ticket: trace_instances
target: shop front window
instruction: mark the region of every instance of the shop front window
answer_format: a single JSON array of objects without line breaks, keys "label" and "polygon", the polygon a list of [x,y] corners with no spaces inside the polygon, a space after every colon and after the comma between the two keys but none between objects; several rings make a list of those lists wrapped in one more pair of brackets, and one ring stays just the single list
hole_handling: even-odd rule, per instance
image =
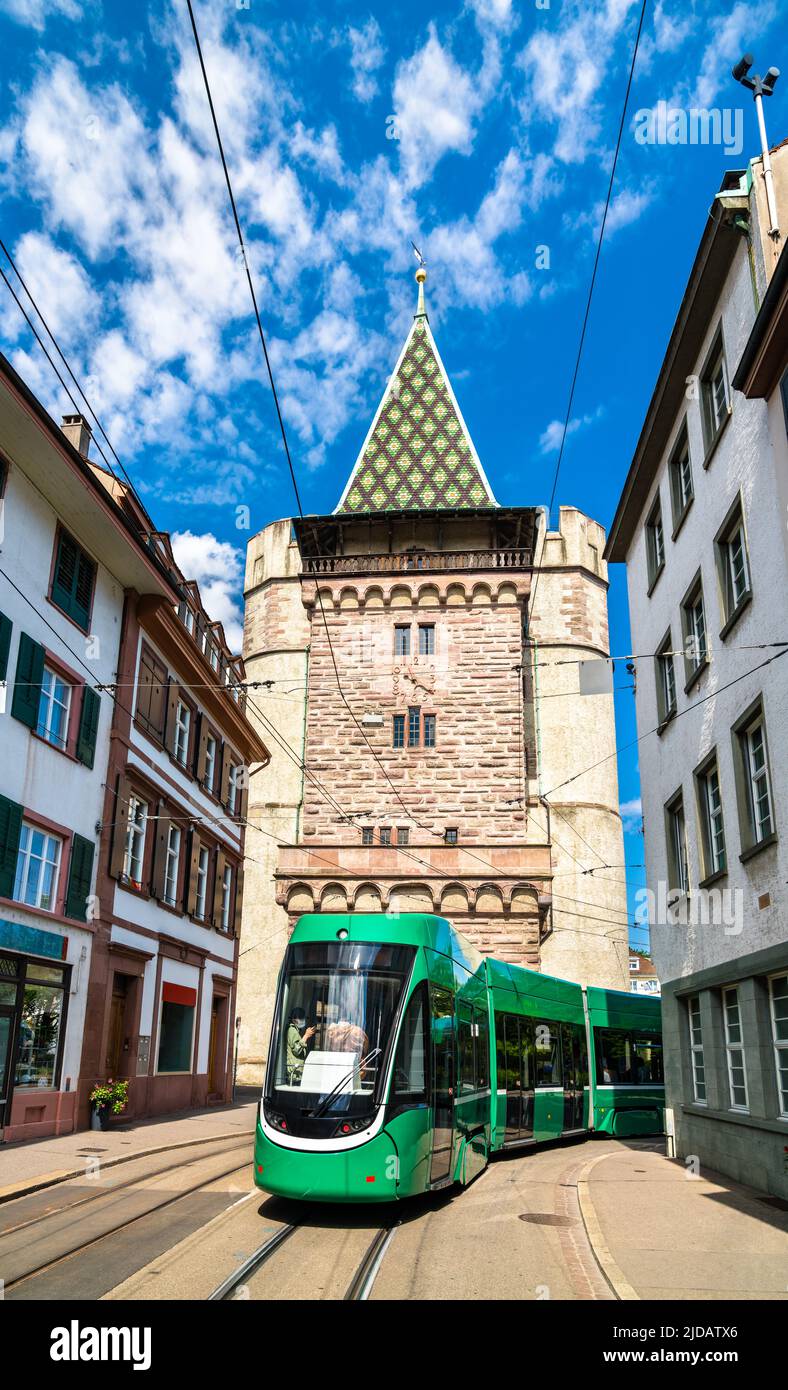
[{"label": "shop front window", "polygon": [[64,1011],[63,968],[41,966],[34,962],[28,962],[22,992],[14,1075],[15,1087],[38,1088],[52,1088],[56,1085],[59,1047]]}]

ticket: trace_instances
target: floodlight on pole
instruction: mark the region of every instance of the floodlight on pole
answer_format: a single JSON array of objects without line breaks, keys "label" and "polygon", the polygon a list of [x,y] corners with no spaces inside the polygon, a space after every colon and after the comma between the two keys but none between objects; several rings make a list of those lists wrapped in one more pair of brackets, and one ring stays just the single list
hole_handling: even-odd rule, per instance
[{"label": "floodlight on pole", "polygon": [[753,92],[758,122],[762,150],[763,172],[770,223],[769,235],[773,238],[779,237],[779,229],[772,171],[763,110],[763,96],[772,96],[775,84],[780,74],[779,69],[771,66],[763,78],[757,74],[749,76],[754,59],[752,54],[746,52],[732,70],[734,79]]}]

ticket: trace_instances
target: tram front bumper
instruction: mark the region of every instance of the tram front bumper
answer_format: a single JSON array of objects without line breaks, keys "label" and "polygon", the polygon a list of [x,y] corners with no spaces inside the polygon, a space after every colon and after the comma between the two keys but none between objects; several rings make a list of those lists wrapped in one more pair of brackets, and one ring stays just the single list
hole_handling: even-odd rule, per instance
[{"label": "tram front bumper", "polygon": [[265,1135],[258,1120],[256,1131],[254,1163],[254,1179],[257,1186],[268,1193],[304,1200],[335,1202],[379,1202],[397,1199],[398,1154],[394,1143],[385,1129],[364,1144],[353,1148],[323,1152],[315,1150],[306,1151],[283,1147]]}]

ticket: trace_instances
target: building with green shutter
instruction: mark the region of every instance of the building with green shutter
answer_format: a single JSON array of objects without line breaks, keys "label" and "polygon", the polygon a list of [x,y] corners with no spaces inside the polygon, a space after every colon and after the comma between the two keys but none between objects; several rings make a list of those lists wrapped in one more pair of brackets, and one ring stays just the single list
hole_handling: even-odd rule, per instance
[{"label": "building with green shutter", "polygon": [[89,1094],[98,1080],[128,1080],[130,1117],[226,1098],[229,1086],[243,854],[243,766],[268,754],[243,713],[242,663],[229,652],[220,624],[210,623],[196,589],[177,568],[167,536],[159,533],[130,488],[88,459],[90,431],[82,416],[66,417],[58,427],[5,359],[0,357],[0,934],[0,1142],[68,1132],[90,1123]]}]

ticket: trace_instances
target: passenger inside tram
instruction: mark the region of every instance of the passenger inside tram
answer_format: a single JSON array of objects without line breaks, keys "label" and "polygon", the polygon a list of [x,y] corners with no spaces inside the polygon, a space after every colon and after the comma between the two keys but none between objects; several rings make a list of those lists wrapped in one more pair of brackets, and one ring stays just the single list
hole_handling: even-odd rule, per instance
[{"label": "passenger inside tram", "polygon": [[301,1006],[295,1006],[291,1011],[287,1034],[287,1059],[286,1063],[288,1082],[292,1085],[300,1085],[305,1061],[308,1051],[308,1045],[316,1030],[315,1026],[307,1026],[306,1014]]}]

